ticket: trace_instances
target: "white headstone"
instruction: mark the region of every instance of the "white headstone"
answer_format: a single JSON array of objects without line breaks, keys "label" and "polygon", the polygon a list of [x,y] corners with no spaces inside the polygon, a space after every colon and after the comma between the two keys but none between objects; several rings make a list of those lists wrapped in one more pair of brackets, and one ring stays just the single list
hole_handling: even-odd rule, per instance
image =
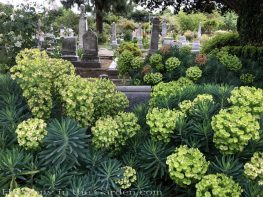
[{"label": "white headstone", "polygon": [[139,48],[143,48],[142,37],[142,25],[140,22],[139,25],[137,34],[138,44]]},{"label": "white headstone", "polygon": [[202,29],[201,22],[199,23],[198,32],[198,39],[200,39],[202,35]]},{"label": "white headstone", "polygon": [[162,25],[162,32],[161,33],[162,37],[165,37],[167,34],[167,30],[168,32],[167,27],[167,21],[165,20],[163,20]]},{"label": "white headstone", "polygon": [[111,32],[111,38],[112,46],[115,47],[118,45],[117,43],[116,28],[116,23],[114,22],[112,23]]}]

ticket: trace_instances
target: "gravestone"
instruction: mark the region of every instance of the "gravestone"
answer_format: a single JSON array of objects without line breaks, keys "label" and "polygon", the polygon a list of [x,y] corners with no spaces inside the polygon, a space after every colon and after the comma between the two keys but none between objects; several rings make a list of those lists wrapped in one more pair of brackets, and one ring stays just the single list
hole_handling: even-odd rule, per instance
[{"label": "gravestone", "polygon": [[198,53],[200,50],[200,45],[201,47],[200,41],[196,41],[192,43],[192,52],[194,53]]},{"label": "gravestone", "polygon": [[111,28],[111,42],[112,48],[117,48],[118,45],[117,41],[116,30],[116,24],[117,23],[113,22]]},{"label": "gravestone", "polygon": [[138,44],[139,48],[143,48],[142,37],[142,26],[140,22],[139,25],[137,34]]},{"label": "gravestone", "polygon": [[174,39],[169,37],[165,37],[163,40],[163,46],[174,46],[175,44],[175,43]]},{"label": "gravestone", "polygon": [[154,18],[153,21],[151,35],[150,47],[149,54],[152,54],[157,52],[158,50],[159,39],[160,29],[159,30],[160,21],[158,17]]},{"label": "gravestone", "polygon": [[162,25],[162,32],[161,33],[162,37],[165,37],[167,34],[167,30],[168,32],[167,27],[167,21],[165,20],[163,20]]},{"label": "gravestone", "polygon": [[80,12],[79,27],[79,48],[83,48],[83,36],[87,30],[88,29],[87,22],[85,7],[84,3],[83,5],[82,3],[80,6],[81,14]]},{"label": "gravestone", "polygon": [[77,61],[76,50],[76,37],[64,37],[62,43],[62,58],[70,61]]},{"label": "gravestone", "polygon": [[84,53],[82,61],[89,67],[89,66],[94,67],[99,67],[101,66],[98,54],[98,40],[97,36],[92,30],[88,30],[83,36],[83,45]]}]

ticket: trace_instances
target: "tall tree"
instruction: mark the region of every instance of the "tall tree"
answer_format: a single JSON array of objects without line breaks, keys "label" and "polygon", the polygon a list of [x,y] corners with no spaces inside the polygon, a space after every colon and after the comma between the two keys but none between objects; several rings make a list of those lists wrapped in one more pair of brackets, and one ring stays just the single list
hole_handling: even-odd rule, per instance
[{"label": "tall tree", "polygon": [[96,15],[96,29],[98,33],[102,33],[103,31],[103,19],[105,15],[105,13],[109,12],[113,12],[113,13],[122,15],[128,12],[132,7],[132,1],[130,0],[61,0],[61,4],[62,3],[64,7],[69,8],[73,6],[75,4],[79,5],[78,6],[82,4],[86,4],[93,8]]},{"label": "tall tree", "polygon": [[210,12],[214,9],[218,9],[223,12],[228,10],[232,10],[236,12],[239,16],[238,21],[238,31],[240,35],[243,44],[248,44],[263,45],[263,0],[203,0],[162,0],[164,1],[156,0],[134,0],[135,2],[147,7],[151,9],[164,9],[172,5],[177,13],[181,9],[188,12],[195,11],[201,11]]}]

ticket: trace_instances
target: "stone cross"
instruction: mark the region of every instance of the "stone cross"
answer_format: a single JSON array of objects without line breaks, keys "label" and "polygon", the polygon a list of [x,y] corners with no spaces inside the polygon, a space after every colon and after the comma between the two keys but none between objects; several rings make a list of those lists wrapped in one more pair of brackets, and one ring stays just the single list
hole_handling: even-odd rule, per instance
[{"label": "stone cross", "polygon": [[140,22],[139,25],[137,34],[138,44],[139,48],[143,48],[142,37],[142,33],[143,35],[142,30],[142,25]]},{"label": "stone cross", "polygon": [[160,31],[159,27],[160,23],[160,21],[158,17],[155,17],[153,20],[152,30],[151,32],[151,36],[150,47],[149,54],[152,54],[158,51],[159,37]]},{"label": "stone cross", "polygon": [[83,36],[87,30],[88,28],[86,15],[85,6],[86,5],[82,4],[80,6],[81,14],[80,12],[79,27],[79,48],[83,48]]},{"label": "stone cross", "polygon": [[116,24],[117,23],[113,22],[111,28],[111,39],[112,47],[115,48],[117,47],[117,43],[116,28]]}]

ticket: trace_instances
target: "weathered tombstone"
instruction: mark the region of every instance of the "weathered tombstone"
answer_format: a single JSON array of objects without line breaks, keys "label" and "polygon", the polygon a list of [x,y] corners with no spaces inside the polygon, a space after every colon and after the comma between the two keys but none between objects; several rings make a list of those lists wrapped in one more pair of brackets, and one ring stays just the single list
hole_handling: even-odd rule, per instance
[{"label": "weathered tombstone", "polygon": [[201,38],[202,34],[202,29],[201,22],[199,23],[198,32],[198,36],[197,36],[199,40]]},{"label": "weathered tombstone", "polygon": [[143,48],[142,37],[142,26],[140,22],[139,25],[137,34],[138,44],[139,48]]},{"label": "weathered tombstone", "polygon": [[194,53],[198,53],[200,50],[200,45],[201,47],[200,41],[194,41],[192,44],[192,52]]},{"label": "weathered tombstone", "polygon": [[80,12],[79,27],[79,48],[83,48],[83,36],[87,30],[88,29],[87,24],[87,20],[86,15],[85,6],[86,5],[82,4],[80,6],[81,14]]},{"label": "weathered tombstone", "polygon": [[116,24],[117,23],[113,22],[111,28],[111,43],[113,48],[116,48],[118,46],[116,32]]},{"label": "weathered tombstone", "polygon": [[163,20],[162,25],[162,32],[161,33],[162,37],[165,37],[167,34],[167,30],[168,32],[167,27],[167,21],[165,20]]},{"label": "weathered tombstone", "polygon": [[98,55],[98,40],[97,36],[92,30],[88,30],[83,36],[83,47],[84,51],[83,60],[85,62],[86,66],[96,67],[100,67],[101,66],[100,61]]},{"label": "weathered tombstone", "polygon": [[158,50],[159,39],[160,29],[159,30],[160,21],[158,17],[156,17],[155,19],[154,17],[152,24],[153,22],[152,27],[151,36],[150,47],[149,54],[152,54],[157,52]]},{"label": "weathered tombstone", "polygon": [[165,37],[163,40],[163,46],[174,46],[175,44],[175,43],[174,39],[169,37]]},{"label": "weathered tombstone", "polygon": [[76,50],[76,37],[64,37],[62,43],[62,58],[70,61],[77,61]]}]

